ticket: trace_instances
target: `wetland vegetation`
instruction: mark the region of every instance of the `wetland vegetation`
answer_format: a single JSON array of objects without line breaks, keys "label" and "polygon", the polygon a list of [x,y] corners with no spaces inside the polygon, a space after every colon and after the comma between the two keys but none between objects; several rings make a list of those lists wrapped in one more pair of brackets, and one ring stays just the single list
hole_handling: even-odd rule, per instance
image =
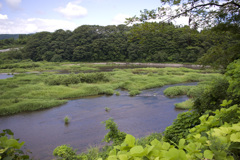
[{"label": "wetland vegetation", "polygon": [[[54,72],[28,73],[20,73],[11,78],[5,79],[0,81],[1,85],[1,92],[0,99],[1,103],[0,110],[0,115],[8,115],[26,111],[30,111],[57,106],[66,103],[68,99],[72,99],[89,96],[105,94],[110,95],[114,94],[114,90],[119,88],[128,90],[130,95],[133,96],[139,94],[141,90],[158,87],[161,87],[167,84],[173,84],[187,82],[208,81],[221,75],[217,73],[206,73],[206,70],[196,70],[185,68],[137,68],[135,69],[116,69],[111,72],[80,73],[62,74],[57,74]],[[71,70],[71,66],[57,63],[58,70],[60,68],[64,70]],[[36,65],[29,66],[26,69],[30,72],[39,71],[41,67],[31,67]],[[89,67],[98,69],[98,65],[86,64],[88,71]],[[19,64],[12,69],[17,70],[26,64],[17,63]],[[0,71],[5,72],[10,71],[7,69],[3,69]],[[40,62],[30,62],[33,64],[37,64]],[[44,62],[48,64],[48,63],[52,64],[52,62]],[[83,63],[81,66],[86,67]]]},{"label": "wetland vegetation", "polygon": [[[62,125],[64,114],[49,109],[47,113],[47,118],[56,116],[56,112],[61,116],[59,122],[54,122],[55,125],[61,123],[60,131],[75,125],[79,128],[90,126],[92,120],[99,123],[102,121],[108,131],[102,138],[106,143],[112,143],[100,148],[91,147],[87,152],[79,153],[69,145],[60,144],[52,153],[57,159],[106,160],[148,159],[175,160],[202,159],[221,160],[238,160],[240,156],[240,73],[240,53],[239,0],[229,1],[225,0],[221,1],[168,1],[162,0],[163,4],[177,5],[178,11],[169,13],[170,20],[185,15],[189,15],[189,26],[176,26],[171,23],[159,22],[148,22],[148,20],[167,15],[170,8],[161,7],[156,10],[144,10],[139,17],[128,18],[126,23],[143,22],[131,25],[108,26],[86,25],[80,26],[73,31],[66,31],[59,29],[52,33],[48,32],[41,32],[31,35],[22,35],[16,40],[12,39],[0,41],[0,48],[15,47],[22,47],[6,52],[0,52],[0,73],[14,74],[14,76],[6,79],[0,79],[0,115],[2,119],[1,123],[6,123],[17,114],[31,118],[31,111],[42,110],[48,108],[54,109],[63,104],[76,104],[68,108],[59,108],[64,111],[75,111],[80,108],[84,114],[91,112],[91,118],[85,117],[88,121],[82,121],[81,126],[72,120],[70,125]],[[175,105],[179,108],[190,108],[190,110],[178,114],[172,125],[166,126],[162,133],[151,133],[146,137],[138,140],[133,136],[120,130],[110,115],[116,116],[124,126],[131,124],[130,128],[142,127],[141,125],[149,126],[146,122],[150,122],[160,126],[177,112],[169,112],[169,98],[154,93],[150,98],[146,96],[138,99],[145,90],[160,87],[169,84],[177,84],[187,82],[198,82],[197,86],[173,86],[165,90],[164,94],[171,98],[178,98],[186,94],[190,99]],[[4,129],[0,135],[0,158],[11,159],[29,159],[21,150],[24,142],[14,139],[12,130]],[[151,67],[121,68],[114,64],[96,64],[92,62],[113,62],[115,61],[121,62],[187,63],[204,65],[211,69],[172,68],[168,67],[162,68]],[[113,95],[113,100],[120,102],[115,107],[104,103],[107,98],[76,101],[69,100],[98,95]],[[153,105],[153,96],[158,100],[165,100],[164,112],[159,110],[159,102]],[[122,95],[122,90],[127,91],[127,95],[135,96],[137,104],[144,105],[140,107],[130,103],[132,97]],[[53,125],[38,120],[38,127],[48,126],[47,130],[51,130]],[[90,108],[77,105],[91,103],[92,101],[97,102]],[[105,132],[98,132],[90,138],[94,138]],[[81,132],[88,132],[87,128],[82,128]],[[103,120],[96,115],[101,115],[107,119]],[[56,132],[52,132],[52,137],[56,137]],[[62,140],[66,133],[60,134]],[[79,113],[74,117],[79,120]],[[110,71],[102,70],[111,67]],[[132,112],[136,112],[137,116],[133,116]],[[94,130],[99,126],[93,125]],[[131,112],[125,112],[128,108]],[[94,106],[96,103],[101,106]],[[129,117],[124,117],[125,113]],[[24,118],[20,120],[26,122]],[[17,124],[12,124],[15,128]],[[80,137],[75,137],[74,141]],[[43,137],[47,139],[51,137]]]}]

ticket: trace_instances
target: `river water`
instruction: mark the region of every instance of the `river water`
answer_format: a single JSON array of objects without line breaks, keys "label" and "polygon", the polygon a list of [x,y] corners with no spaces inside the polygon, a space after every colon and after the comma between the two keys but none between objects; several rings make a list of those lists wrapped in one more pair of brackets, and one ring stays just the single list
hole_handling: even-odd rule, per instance
[{"label": "river water", "polygon": [[[53,158],[52,155],[53,150],[58,146],[64,144],[69,144],[80,152],[84,151],[91,146],[104,145],[101,141],[107,132],[104,125],[100,123],[112,117],[118,125],[120,130],[136,137],[142,137],[154,132],[162,132],[168,126],[172,124],[178,113],[183,112],[183,110],[178,110],[174,108],[174,104],[187,100],[187,96],[181,96],[174,98],[168,98],[163,95],[163,90],[170,86],[176,86],[174,85],[168,85],[166,86],[142,91],[140,95],[131,98],[126,91],[120,91],[120,96],[101,96],[91,97],[68,101],[68,103],[59,107],[39,111],[17,114],[12,116],[0,117],[0,130],[7,129],[11,129],[15,134],[15,138],[20,138],[20,141],[25,141],[26,148],[32,151],[32,156],[34,159],[49,160]],[[64,118],[67,114],[71,118],[69,125],[64,125]],[[180,85],[195,85],[198,83],[186,83]],[[111,108],[109,112],[105,112],[105,107]]]},{"label": "river water", "polygon": [[5,79],[13,77],[15,75],[4,74],[0,73],[0,79]]}]

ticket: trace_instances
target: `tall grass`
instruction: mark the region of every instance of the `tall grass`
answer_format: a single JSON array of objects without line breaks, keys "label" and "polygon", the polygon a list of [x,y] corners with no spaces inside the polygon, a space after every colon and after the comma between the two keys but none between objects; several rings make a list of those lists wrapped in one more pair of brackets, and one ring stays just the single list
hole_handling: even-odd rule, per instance
[{"label": "tall grass", "polygon": [[183,95],[187,95],[188,91],[192,88],[196,86],[173,86],[175,87],[170,87],[164,90],[164,95],[171,97]]},{"label": "tall grass", "polygon": [[180,109],[191,109],[193,107],[194,103],[192,99],[189,99],[183,102],[179,103],[177,103],[175,104],[175,108]]}]

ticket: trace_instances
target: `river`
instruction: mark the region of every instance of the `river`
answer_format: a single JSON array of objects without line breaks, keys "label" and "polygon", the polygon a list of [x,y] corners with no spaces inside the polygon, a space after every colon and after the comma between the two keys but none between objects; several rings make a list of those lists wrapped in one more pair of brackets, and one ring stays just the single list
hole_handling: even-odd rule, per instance
[{"label": "river", "polygon": [[[120,130],[136,137],[142,137],[154,132],[162,132],[167,126],[171,125],[173,121],[182,110],[175,109],[174,104],[184,101],[189,98],[185,96],[181,96],[174,98],[164,97],[163,92],[167,87],[176,85],[167,85],[163,87],[145,90],[139,95],[134,97],[130,97],[127,91],[123,91],[119,90],[121,96],[99,96],[83,98],[75,100],[70,100],[67,104],[49,109],[44,110],[18,114],[10,116],[0,117],[0,130],[7,129],[11,129],[15,134],[15,138],[20,138],[20,141],[25,141],[26,147],[27,148],[32,151],[32,156],[34,159],[49,160],[53,158],[52,155],[53,150],[58,146],[64,144],[69,144],[80,152],[84,151],[91,146],[104,145],[101,142],[107,132],[104,125],[100,123],[112,117],[118,125]],[[64,118],[67,114],[70,118],[69,126],[64,124]],[[198,83],[186,83],[180,85],[195,85]],[[105,107],[111,108],[109,112],[105,112]]]}]

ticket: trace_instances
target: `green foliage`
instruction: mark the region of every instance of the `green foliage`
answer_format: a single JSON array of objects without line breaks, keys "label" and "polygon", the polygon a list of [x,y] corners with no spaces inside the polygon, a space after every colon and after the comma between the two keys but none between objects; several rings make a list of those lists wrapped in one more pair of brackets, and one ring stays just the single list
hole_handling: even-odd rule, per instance
[{"label": "green foliage", "polygon": [[0,69],[6,69],[21,68],[25,68],[23,69],[29,68],[33,68],[40,67],[40,64],[39,63],[35,63],[31,62],[33,63],[20,63],[10,64],[6,64],[0,65]]},{"label": "green foliage", "polygon": [[138,90],[131,90],[129,93],[130,96],[134,96],[139,94],[142,93]]},{"label": "green foliage", "polygon": [[199,120],[200,115],[196,112],[192,112],[188,111],[189,112],[186,112],[178,114],[177,119],[174,120],[173,124],[165,129],[164,133],[164,137],[165,141],[177,144],[180,139],[185,138],[189,133],[189,129],[190,129],[198,125],[199,125],[200,121]]},{"label": "green foliage", "polygon": [[19,160],[26,160],[30,159],[29,156],[30,155],[25,154],[21,149],[25,142],[21,142],[21,144],[18,139],[14,139],[14,134],[11,130],[7,129],[5,131],[4,129],[2,133],[0,133],[0,159],[5,160],[12,160],[10,159]]},{"label": "green foliage", "polygon": [[229,84],[228,92],[232,93],[235,98],[239,97],[240,95],[240,60],[237,60],[235,61],[228,66],[227,71],[225,75],[226,75],[230,85]]},{"label": "green foliage", "polygon": [[[180,83],[195,80],[205,81],[221,75],[213,73],[205,74],[206,70],[196,70],[184,68],[141,68],[139,69],[131,69],[117,70],[106,73],[102,72],[90,73],[85,73],[73,74],[75,73],[61,75],[53,73],[46,72],[39,74],[29,74],[25,73],[13,75],[15,77],[0,80],[0,115],[6,115],[13,114],[25,111],[32,111],[57,106],[66,103],[68,99],[83,97],[88,96],[105,94],[110,95],[114,94],[115,90],[120,88],[128,90],[133,95],[139,94],[142,90],[156,87],[160,87],[164,85]],[[43,71],[47,69],[54,70],[71,70],[72,66],[67,63],[33,62],[24,62],[24,64],[20,63],[19,66],[29,63],[39,63],[40,67],[35,68],[30,71],[38,71],[41,67]],[[93,68],[97,68],[98,66],[91,64],[82,64],[78,66]],[[171,75],[162,74],[162,75],[156,74],[160,72],[171,72]],[[140,71],[145,74],[134,74],[135,71]],[[178,75],[177,72],[184,72],[184,75]],[[153,76],[148,76],[147,73],[153,73]],[[0,71],[5,72],[5,69]],[[19,68],[12,68],[17,70]],[[190,75],[194,74],[194,76]]]},{"label": "green foliage", "polygon": [[73,150],[73,148],[68,145],[63,145],[56,147],[53,152],[53,154],[57,159],[58,160],[80,160],[80,156],[76,154],[76,151],[78,150]]},{"label": "green foliage", "polygon": [[197,31],[186,26],[182,27],[176,26],[170,23],[149,23],[147,22],[142,24],[136,24],[132,26],[121,25],[117,26],[106,26],[86,25],[80,26],[73,31],[65,31],[61,29],[52,33],[48,32],[42,32],[34,34],[27,39],[25,47],[16,57],[6,56],[5,59],[30,59],[34,61],[63,62],[66,61],[77,61],[86,62],[105,61],[152,62],[188,62],[195,63],[210,47],[215,45],[215,37]]},{"label": "green foliage", "polygon": [[125,138],[126,134],[127,133],[121,132],[122,131],[118,130],[118,126],[117,125],[112,118],[110,118],[107,120],[102,122],[102,124],[105,124],[105,129],[110,131],[105,135],[105,136],[103,140],[103,141],[108,142],[108,143],[112,141],[114,145],[117,145],[122,143]]},{"label": "green foliage", "polygon": [[163,136],[163,134],[161,133],[151,133],[151,134],[145,137],[141,137],[143,138],[138,139],[136,143],[138,144],[136,145],[147,146],[145,145],[150,145],[153,140],[156,139],[160,141],[162,140]]},{"label": "green foliage", "polygon": [[108,107],[106,107],[104,108],[106,112],[109,112],[110,110],[110,108]]},{"label": "green foliage", "polygon": [[167,96],[171,97],[183,95],[187,95],[188,91],[193,87],[195,86],[173,86],[175,87],[170,87],[164,90],[164,94]]},{"label": "green foliage", "polygon": [[68,75],[52,75],[51,77],[47,77],[45,81],[46,84],[51,85],[65,85],[67,86],[71,84],[86,83],[106,82],[110,81],[109,80],[108,75],[104,73],[100,73],[96,72],[98,73],[82,73],[76,74],[72,73]]},{"label": "green foliage", "polygon": [[211,85],[206,86],[199,95],[194,98],[194,105],[193,109],[197,111],[198,113],[202,114],[207,110],[213,110],[213,111],[222,107],[220,104],[221,104],[223,100],[228,98],[228,95],[227,90],[229,86],[229,85],[228,81],[224,78],[218,78],[214,80],[213,80]]},{"label": "green foliage", "polygon": [[175,106],[175,108],[180,109],[191,109],[193,107],[194,103],[192,100],[193,99],[189,99],[183,102],[174,104]]},{"label": "green foliage", "polygon": [[64,121],[65,124],[69,124],[70,120],[71,119],[67,116],[65,116]]},{"label": "green foliage", "polygon": [[231,124],[238,123],[240,119],[240,114],[238,105],[234,105],[228,108],[222,108],[213,112],[207,113],[200,117],[201,124],[190,130],[191,134],[200,134],[200,133],[208,131],[210,128],[217,127],[221,127],[219,126],[229,123],[227,124]]},{"label": "green foliage", "polygon": [[[204,159],[212,159],[223,160],[228,159],[230,160],[239,159],[240,154],[240,136],[239,107],[236,105],[227,109],[223,108],[214,112],[215,115],[204,115],[200,117],[201,121],[199,125],[193,126],[184,138],[179,139],[175,141],[174,145],[164,141],[155,139],[150,142],[150,144],[138,144],[135,139],[132,135],[127,134],[125,139],[122,144],[116,145],[114,147],[109,153],[107,160],[120,159],[128,160],[135,159],[144,159],[148,160],[153,159],[169,159],[173,160]],[[225,119],[228,114],[232,115],[234,111],[235,113],[233,118],[228,116],[227,120]],[[186,112],[188,113],[184,115],[196,114],[197,113]]]}]

